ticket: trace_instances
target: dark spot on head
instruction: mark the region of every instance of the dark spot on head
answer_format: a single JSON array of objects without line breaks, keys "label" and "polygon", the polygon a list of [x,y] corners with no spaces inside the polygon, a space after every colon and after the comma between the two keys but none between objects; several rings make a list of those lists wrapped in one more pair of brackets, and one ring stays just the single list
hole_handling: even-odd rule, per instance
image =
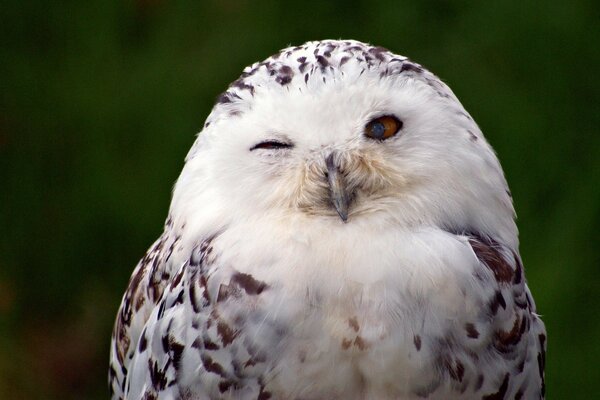
[{"label": "dark spot on head", "polygon": [[413,63],[406,61],[404,61],[400,70],[400,73],[407,71],[418,73],[422,73],[423,71],[423,69],[417,65]]},{"label": "dark spot on head", "polygon": [[282,86],[285,85],[289,84],[291,82],[292,78],[291,76],[284,75],[280,75],[276,77],[276,82],[282,85]]},{"label": "dark spot on head", "polygon": [[369,53],[380,61],[384,61],[386,57],[385,56],[385,55],[390,52],[386,49],[382,47],[371,47],[368,51]]},{"label": "dark spot on head", "polygon": [[324,57],[320,55],[317,55],[316,58],[317,62],[322,69],[323,69],[328,66],[329,66],[329,61]]},{"label": "dark spot on head", "polygon": [[277,72],[277,76],[276,81],[282,85],[286,85],[286,84],[290,83],[293,77],[293,71],[290,66],[284,65],[282,66],[281,66]]},{"label": "dark spot on head", "polygon": [[219,104],[223,104],[230,103],[232,102],[229,92],[225,92],[223,93],[217,97],[216,103]]},{"label": "dark spot on head", "polygon": [[[468,114],[466,112],[462,111],[455,111],[455,115],[457,115],[469,120],[470,118]],[[434,81],[431,83],[434,84],[437,86],[437,83]],[[441,93],[439,92],[437,93],[441,95]]]},{"label": "dark spot on head", "polygon": [[238,79],[232,83],[231,86],[237,88],[241,90],[247,90],[252,94],[250,95],[254,95],[254,86],[250,84],[245,83],[243,79]]}]

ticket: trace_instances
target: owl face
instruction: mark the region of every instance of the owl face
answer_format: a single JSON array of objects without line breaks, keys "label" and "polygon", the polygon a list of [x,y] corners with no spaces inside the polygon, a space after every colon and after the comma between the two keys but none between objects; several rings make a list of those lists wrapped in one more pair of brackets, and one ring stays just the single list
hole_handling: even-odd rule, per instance
[{"label": "owl face", "polygon": [[357,42],[310,42],[302,47],[283,50],[280,54],[247,68],[242,76],[220,98],[190,154],[174,195],[188,196],[189,201],[198,204],[188,193],[218,198],[229,215],[246,218],[269,215],[279,218],[302,218],[321,221],[339,229],[354,223],[377,219],[411,227],[422,225],[459,229],[476,228],[483,232],[501,229],[507,237],[514,234],[513,209],[501,168],[493,152],[476,125],[449,89],[432,74],[403,57]]}]

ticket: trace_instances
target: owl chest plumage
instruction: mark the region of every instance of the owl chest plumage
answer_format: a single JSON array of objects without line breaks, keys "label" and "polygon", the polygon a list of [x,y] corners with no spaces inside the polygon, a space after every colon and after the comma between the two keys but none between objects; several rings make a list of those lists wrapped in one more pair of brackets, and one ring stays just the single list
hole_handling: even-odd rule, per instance
[{"label": "owl chest plumage", "polygon": [[[502,376],[488,375],[488,382],[479,382],[482,370],[505,360],[488,358],[491,337],[501,328],[481,325],[488,318],[490,304],[495,294],[483,288],[495,278],[493,269],[483,268],[468,241],[443,232],[426,230],[422,232],[396,232],[367,251],[348,238],[342,238],[343,245],[325,240],[318,243],[303,237],[288,243],[286,252],[278,251],[278,240],[290,241],[290,237],[273,237],[259,258],[246,257],[244,242],[227,234],[209,239],[196,246],[173,280],[172,286],[149,320],[155,331],[154,335],[142,332],[142,340],[161,344],[165,359],[177,359],[167,368],[178,367],[170,374],[180,390],[203,394],[211,398],[260,398],[260,393],[268,393],[276,398],[304,399],[335,398],[412,398],[426,395],[432,398],[452,398],[452,394],[472,392],[475,397],[502,385]],[[139,373],[146,373],[147,365],[161,364],[148,353]],[[170,344],[188,343],[177,357],[177,345],[170,349]],[[378,254],[375,262],[368,254]],[[382,253],[388,247],[396,250]]]}]

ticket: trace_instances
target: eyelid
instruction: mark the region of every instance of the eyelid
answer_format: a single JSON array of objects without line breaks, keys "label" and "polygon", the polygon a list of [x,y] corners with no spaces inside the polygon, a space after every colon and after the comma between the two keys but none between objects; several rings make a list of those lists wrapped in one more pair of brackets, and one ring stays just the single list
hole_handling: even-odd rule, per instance
[{"label": "eyelid", "polygon": [[251,146],[250,151],[258,150],[259,149],[272,150],[276,150],[294,148],[293,144],[279,141],[279,140],[272,139],[270,140],[266,140],[258,143],[252,147]]}]

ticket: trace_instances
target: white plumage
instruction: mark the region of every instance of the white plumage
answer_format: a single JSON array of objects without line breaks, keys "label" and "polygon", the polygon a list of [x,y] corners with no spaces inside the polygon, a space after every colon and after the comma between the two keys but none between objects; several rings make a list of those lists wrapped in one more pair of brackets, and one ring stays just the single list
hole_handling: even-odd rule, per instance
[{"label": "white plumage", "polygon": [[512,201],[499,162],[477,126],[447,86],[421,66],[381,48],[354,41],[320,41],[286,49],[264,61],[250,66],[220,97],[190,153],[175,189],[164,233],[136,267],[117,317],[111,350],[110,383],[114,399],[417,399],[543,399],[545,331],[528,290],[520,260]]}]

